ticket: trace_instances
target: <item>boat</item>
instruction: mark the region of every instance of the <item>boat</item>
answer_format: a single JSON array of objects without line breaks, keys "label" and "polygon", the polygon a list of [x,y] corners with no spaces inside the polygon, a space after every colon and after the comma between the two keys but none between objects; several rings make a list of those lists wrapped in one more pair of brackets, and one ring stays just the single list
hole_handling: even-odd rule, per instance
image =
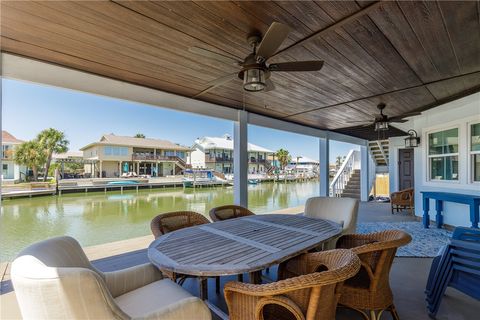
[{"label": "boat", "polygon": [[132,180],[121,180],[117,181],[111,181],[106,184],[108,185],[138,185],[139,183],[138,181]]},{"label": "boat", "polygon": [[259,183],[259,180],[257,179],[248,179],[248,184],[250,184],[255,185]]},{"label": "boat", "polygon": [[213,170],[205,169],[189,169],[184,171],[184,175],[183,182],[184,187],[192,187],[208,185],[213,185],[218,184]]}]

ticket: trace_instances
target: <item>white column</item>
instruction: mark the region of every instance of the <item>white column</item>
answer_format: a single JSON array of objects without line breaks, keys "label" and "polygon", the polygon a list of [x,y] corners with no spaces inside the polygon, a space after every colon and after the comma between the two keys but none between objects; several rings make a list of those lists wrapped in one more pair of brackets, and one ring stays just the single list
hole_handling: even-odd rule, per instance
[{"label": "white column", "polygon": [[234,204],[246,207],[248,206],[248,185],[247,181],[248,177],[248,153],[247,149],[248,139],[248,113],[239,109],[237,121],[234,122],[234,156],[233,154],[234,162]]},{"label": "white column", "polygon": [[329,197],[329,143],[330,141],[327,135],[325,138],[319,138],[319,174],[320,192],[320,196],[325,197]]},{"label": "white column", "polygon": [[368,180],[369,176],[369,158],[368,149],[367,145],[361,145],[360,148],[360,155],[361,159],[360,168],[360,195],[361,201],[368,201],[369,191],[369,184]]}]

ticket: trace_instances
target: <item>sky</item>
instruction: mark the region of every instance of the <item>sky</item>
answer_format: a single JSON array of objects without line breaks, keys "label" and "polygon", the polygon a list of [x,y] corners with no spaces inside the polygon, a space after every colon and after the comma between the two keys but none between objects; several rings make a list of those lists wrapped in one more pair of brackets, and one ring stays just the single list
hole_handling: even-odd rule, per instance
[{"label": "sky", "polygon": [[[233,135],[233,122],[225,120],[167,109],[133,102],[53,87],[7,79],[2,79],[2,128],[22,140],[32,140],[41,130],[51,127],[64,132],[70,143],[70,151],[77,151],[82,147],[99,139],[103,134],[112,133],[118,135],[131,136],[142,132],[146,137],[163,139],[191,147],[196,138],[206,136],[221,136],[225,134]],[[275,151],[281,148],[288,150],[293,157],[304,156],[318,160],[318,138],[250,125],[248,135],[249,142]],[[332,141],[330,145],[330,163],[334,163],[336,157],[346,155],[350,149],[359,147],[351,144]]]}]

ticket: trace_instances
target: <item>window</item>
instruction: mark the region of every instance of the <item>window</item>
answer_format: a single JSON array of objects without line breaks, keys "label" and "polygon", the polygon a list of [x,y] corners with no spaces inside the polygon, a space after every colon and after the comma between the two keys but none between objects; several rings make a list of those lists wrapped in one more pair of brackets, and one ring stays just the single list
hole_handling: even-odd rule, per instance
[{"label": "window", "polygon": [[430,170],[430,180],[458,180],[458,151],[459,153],[458,144],[458,128],[451,129],[428,134],[428,154]]},{"label": "window", "polygon": [[165,150],[164,154],[166,154],[164,155],[168,157],[172,156],[175,156],[175,151],[171,150]]},{"label": "window", "polygon": [[3,159],[7,159],[11,158],[12,154],[10,145],[2,145],[2,157]]},{"label": "window", "polygon": [[8,175],[8,164],[3,164],[2,171],[3,178],[6,178]]},{"label": "window", "polygon": [[105,146],[104,149],[104,155],[107,156],[127,156],[128,154],[128,148],[126,147],[119,147]]},{"label": "window", "polygon": [[471,125],[470,130],[470,150],[471,158],[472,178],[473,182],[480,182],[480,123],[476,123]]},{"label": "window", "polygon": [[184,159],[185,157],[185,152],[183,151],[177,151],[176,155],[180,158]]}]

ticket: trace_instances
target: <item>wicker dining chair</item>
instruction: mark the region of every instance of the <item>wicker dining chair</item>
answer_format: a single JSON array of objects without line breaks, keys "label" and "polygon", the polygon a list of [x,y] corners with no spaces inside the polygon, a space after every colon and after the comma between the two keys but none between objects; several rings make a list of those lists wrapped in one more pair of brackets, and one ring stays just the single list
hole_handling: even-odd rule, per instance
[{"label": "wicker dining chair", "polygon": [[[164,213],[156,216],[151,220],[150,227],[155,239],[167,233],[177,230],[198,225],[206,224],[211,222],[206,217],[199,213],[191,211],[178,211],[174,212]],[[180,275],[168,270],[161,269],[161,272],[166,276],[182,285],[188,276],[186,275]],[[219,278],[216,278],[217,287],[217,291],[219,291]]]},{"label": "wicker dining chair", "polygon": [[[334,250],[305,254],[290,261],[291,264],[301,267],[302,275],[281,280],[276,282],[260,285],[237,282],[228,282],[224,288],[225,297],[229,312],[229,320],[264,320],[273,319],[277,320],[290,319],[323,319],[330,320],[335,318],[335,312],[339,296],[339,290],[343,281],[355,275],[360,270],[360,259],[350,250]],[[284,278],[290,275],[287,268],[278,273]]]},{"label": "wicker dining chair", "polygon": [[210,218],[215,222],[246,216],[255,215],[255,214],[246,208],[240,206],[234,205],[227,205],[223,206],[217,207],[211,209],[209,213]]},{"label": "wicker dining chair", "polygon": [[[390,271],[397,249],[409,243],[412,238],[408,233],[400,230],[388,230],[367,234],[355,234],[345,235],[340,238],[337,243],[337,248],[341,248],[350,249],[357,254],[361,260],[362,266],[359,273],[354,277],[346,281],[341,290],[339,305],[356,310],[362,314],[365,319],[375,320],[380,318],[383,311],[388,310],[392,315],[393,319],[399,320],[394,304],[393,297],[389,282],[389,277]],[[369,315],[364,311],[369,311]]]}]

